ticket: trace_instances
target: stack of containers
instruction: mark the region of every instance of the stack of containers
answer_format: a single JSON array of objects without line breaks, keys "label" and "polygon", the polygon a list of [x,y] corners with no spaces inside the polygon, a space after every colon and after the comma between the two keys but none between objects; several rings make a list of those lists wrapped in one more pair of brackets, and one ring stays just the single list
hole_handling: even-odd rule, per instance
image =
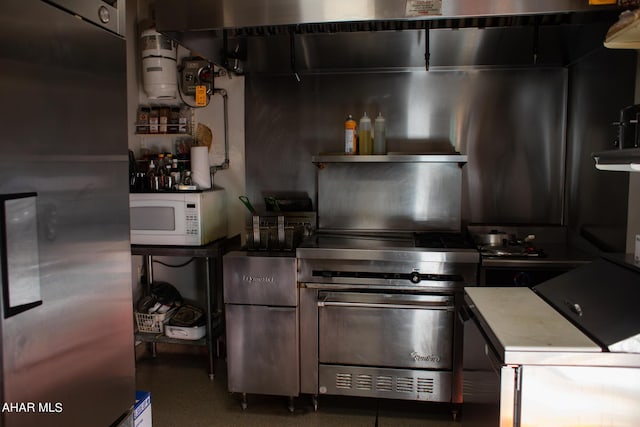
[{"label": "stack of containers", "polygon": [[371,120],[365,112],[361,118],[358,127],[352,115],[348,115],[345,125],[345,154],[353,154],[368,155],[375,154],[379,155],[386,154],[387,150],[386,145],[386,121],[380,112],[375,120],[373,130]]}]

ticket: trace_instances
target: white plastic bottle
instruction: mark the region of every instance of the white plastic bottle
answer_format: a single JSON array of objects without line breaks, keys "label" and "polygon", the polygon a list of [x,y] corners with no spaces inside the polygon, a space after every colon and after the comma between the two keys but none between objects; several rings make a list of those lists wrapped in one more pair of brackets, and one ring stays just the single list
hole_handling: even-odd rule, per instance
[{"label": "white plastic bottle", "polygon": [[387,154],[386,139],[386,121],[380,112],[374,122],[374,131],[373,154]]},{"label": "white plastic bottle", "polygon": [[364,155],[368,155],[373,154],[372,132],[371,121],[366,112],[365,112],[360,120],[359,125],[359,154]]}]

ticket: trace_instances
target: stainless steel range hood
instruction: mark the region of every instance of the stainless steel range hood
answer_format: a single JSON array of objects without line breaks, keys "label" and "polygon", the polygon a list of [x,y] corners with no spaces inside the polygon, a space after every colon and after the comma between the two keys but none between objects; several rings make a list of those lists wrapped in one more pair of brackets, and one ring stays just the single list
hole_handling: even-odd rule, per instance
[{"label": "stainless steel range hood", "polygon": [[[604,33],[619,16],[620,8],[616,6],[590,6],[586,0],[521,0],[517,1],[485,0],[274,0],[266,1],[244,0],[155,0],[156,29],[172,38],[185,47],[219,65],[237,72],[285,72],[296,67],[300,73],[340,69],[409,68],[425,66],[425,58],[430,58],[432,67],[487,66],[564,65],[581,54],[575,45],[583,45],[585,36],[598,35],[597,45],[601,46]],[[580,31],[583,26],[593,24],[603,27],[595,31]]]},{"label": "stainless steel range hood", "polygon": [[276,0],[266,1],[244,0],[156,0],[156,16],[159,31],[198,31],[203,30],[329,23],[396,20],[451,19],[487,17],[500,17],[566,13],[598,10],[602,10],[603,6],[590,6],[586,0],[526,0],[514,1],[492,0],[351,0]]}]

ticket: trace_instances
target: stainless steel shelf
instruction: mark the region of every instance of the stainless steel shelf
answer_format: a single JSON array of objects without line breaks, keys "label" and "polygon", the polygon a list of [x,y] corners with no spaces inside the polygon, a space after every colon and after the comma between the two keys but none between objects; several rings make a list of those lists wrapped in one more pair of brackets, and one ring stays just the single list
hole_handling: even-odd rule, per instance
[{"label": "stainless steel shelf", "polygon": [[207,336],[197,340],[184,340],[172,338],[166,336],[162,334],[154,333],[148,333],[136,332],[135,337],[136,341],[155,343],[165,343],[185,345],[204,346],[208,345]]},{"label": "stainless steel shelf", "polygon": [[630,172],[640,172],[640,148],[626,148],[628,149],[614,150],[614,149],[593,153],[592,156],[595,162],[595,167],[600,170]]},{"label": "stainless steel shelf", "polygon": [[466,163],[468,159],[467,155],[454,153],[436,154],[415,154],[392,153],[384,155],[360,155],[338,154],[321,154],[312,157],[312,163],[458,163],[462,164]]},{"label": "stainless steel shelf", "polygon": [[[207,334],[199,340],[185,340],[170,338],[158,333],[143,333],[136,331],[135,338],[143,342],[150,343],[152,347],[152,354],[154,358],[156,354],[155,343],[166,343],[186,345],[200,345],[208,347],[209,369],[209,377],[213,380],[215,375],[214,360],[214,340],[219,346],[219,337],[224,334],[223,324],[221,320],[223,316],[222,289],[222,258],[225,253],[240,248],[240,234],[229,238],[223,238],[202,246],[173,246],[151,245],[131,245],[131,255],[143,255],[143,263],[146,269],[148,283],[153,283],[153,256],[162,256],[192,257],[205,259],[205,281],[204,281],[207,303]],[[146,289],[146,294],[150,293],[150,289]]]},{"label": "stainless steel shelf", "polygon": [[177,339],[169,337],[161,333],[156,333],[140,332],[136,327],[135,336],[136,341],[151,343],[163,343],[198,346],[207,346],[209,342],[209,339],[215,338],[224,333],[224,325],[221,316],[215,316],[218,318],[212,319],[211,327],[208,330],[208,334],[197,340],[193,340]]}]

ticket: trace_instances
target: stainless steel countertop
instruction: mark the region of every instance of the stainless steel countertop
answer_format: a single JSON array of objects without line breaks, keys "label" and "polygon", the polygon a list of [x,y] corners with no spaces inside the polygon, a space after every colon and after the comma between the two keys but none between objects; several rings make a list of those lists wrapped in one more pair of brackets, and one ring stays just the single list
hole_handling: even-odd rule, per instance
[{"label": "stainless steel countertop", "polygon": [[523,239],[529,235],[534,235],[533,246],[543,252],[545,256],[533,257],[497,257],[482,254],[481,263],[483,267],[500,267],[507,268],[511,267],[526,268],[571,268],[589,263],[599,256],[598,250],[587,241],[574,234],[564,226],[558,225],[511,225],[489,224],[473,224],[468,226],[467,230],[472,237],[479,233],[488,233],[495,230],[512,235],[517,239]]},{"label": "stainless steel countertop", "polygon": [[482,265],[486,267],[508,267],[512,266],[516,267],[543,268],[565,268],[574,267],[592,262],[595,258],[593,254],[581,249],[565,243],[550,243],[538,242],[535,246],[544,251],[544,256],[534,257],[494,257],[482,255]]}]

